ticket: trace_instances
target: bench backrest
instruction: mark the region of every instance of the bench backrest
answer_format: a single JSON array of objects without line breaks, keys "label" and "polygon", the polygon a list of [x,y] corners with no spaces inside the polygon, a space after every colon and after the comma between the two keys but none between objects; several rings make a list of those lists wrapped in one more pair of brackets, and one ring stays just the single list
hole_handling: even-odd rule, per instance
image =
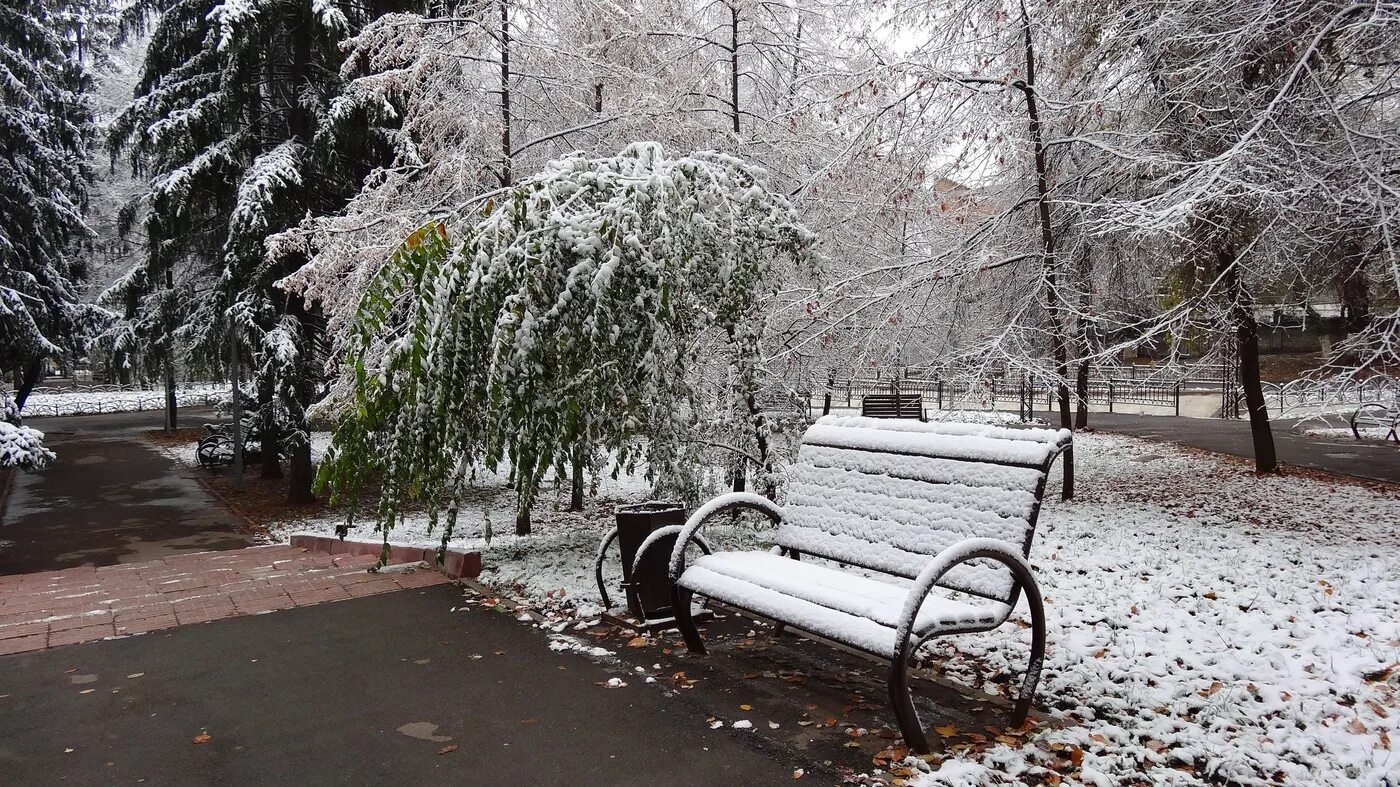
[{"label": "bench backrest", "polygon": [[863,397],[862,402],[862,416],[874,418],[922,418],[922,398],[920,394],[870,394]]},{"label": "bench backrest", "polygon": [[[971,537],[991,537],[1017,545],[1028,555],[1050,465],[1072,439],[1068,430],[1022,429],[944,422],[891,421],[849,416],[825,416],[808,429],[788,477],[784,518],[775,535],[776,544],[805,553],[908,578],[915,578],[931,557],[955,542]],[[988,561],[972,561],[951,571],[939,584],[951,589],[1013,604],[1019,591],[1006,568]]]}]

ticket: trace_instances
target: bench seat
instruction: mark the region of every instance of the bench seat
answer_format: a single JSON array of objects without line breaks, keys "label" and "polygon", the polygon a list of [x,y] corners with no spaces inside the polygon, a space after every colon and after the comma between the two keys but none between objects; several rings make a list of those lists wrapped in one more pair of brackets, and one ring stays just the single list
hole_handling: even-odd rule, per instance
[{"label": "bench seat", "polygon": [[[895,658],[896,628],[910,588],[807,561],[799,561],[769,552],[723,552],[703,556],[689,564],[680,583],[692,592],[791,624],[795,627],[885,658]],[[935,596],[926,597],[915,619],[914,631],[919,635],[989,630],[1006,616],[1005,605],[994,602],[978,605]]]}]

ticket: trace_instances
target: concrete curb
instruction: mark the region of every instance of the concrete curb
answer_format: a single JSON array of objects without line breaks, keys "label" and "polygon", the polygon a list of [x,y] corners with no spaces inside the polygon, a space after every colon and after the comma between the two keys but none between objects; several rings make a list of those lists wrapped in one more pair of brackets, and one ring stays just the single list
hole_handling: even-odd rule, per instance
[{"label": "concrete curb", "polygon": [[[423,560],[453,579],[474,578],[480,575],[482,567],[481,554],[473,551],[447,550],[443,561],[437,561],[437,549],[390,544],[387,564],[415,563]],[[290,537],[290,545],[311,551],[330,554],[369,555],[379,556],[384,547],[384,543],[347,540],[332,537],[307,534],[297,534]]]}]

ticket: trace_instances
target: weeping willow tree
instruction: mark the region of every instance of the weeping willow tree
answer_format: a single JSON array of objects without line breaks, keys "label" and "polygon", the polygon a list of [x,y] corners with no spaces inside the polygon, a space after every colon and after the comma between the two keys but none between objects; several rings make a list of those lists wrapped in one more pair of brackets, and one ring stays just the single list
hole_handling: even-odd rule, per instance
[{"label": "weeping willow tree", "polygon": [[[486,205],[479,217],[453,225],[454,244],[444,223],[432,222],[409,237],[378,273],[360,303],[346,369],[353,379],[318,483],[353,513],[371,482],[380,488],[377,526],[387,534],[408,505],[427,507],[433,528],[443,521],[443,543],[452,534],[460,501],[480,469],[513,471],[517,490],[516,532],[527,535],[539,483],[551,469],[559,473],[597,449],[610,451],[617,471],[642,471],[653,481],[684,469],[718,367],[737,402],[753,395],[766,299],[775,289],[770,272],[775,265],[805,266],[812,261],[814,240],[784,195],[773,190],[764,171],[717,152],[670,158],[656,143],[638,143],[612,158],[573,156],[557,160]],[[761,420],[753,439],[763,441]]]}]

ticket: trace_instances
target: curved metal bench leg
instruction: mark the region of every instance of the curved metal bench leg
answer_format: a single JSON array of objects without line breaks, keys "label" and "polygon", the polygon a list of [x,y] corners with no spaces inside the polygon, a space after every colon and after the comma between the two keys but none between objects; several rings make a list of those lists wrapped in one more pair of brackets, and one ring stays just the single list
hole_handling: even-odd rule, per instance
[{"label": "curved metal bench leg", "polygon": [[911,648],[907,647],[891,661],[888,688],[892,707],[902,735],[911,752],[915,754],[930,754],[931,750],[912,701],[908,679],[908,664]]},{"label": "curved metal bench leg", "polygon": [[599,550],[595,563],[595,577],[604,610],[611,609],[610,598],[607,592],[603,576],[603,565],[608,548],[618,536],[618,528],[614,526],[605,537]]},{"label": "curved metal bench leg", "polygon": [[1012,726],[1018,726],[1026,722],[1039,681],[1043,665],[1046,642],[1046,625],[1042,599],[1037,586],[1033,583],[1023,583],[1022,588],[1030,610],[1032,621],[1032,641],[1028,666],[1011,720]]},{"label": "curved metal bench leg", "polygon": [[[780,636],[786,633],[787,625],[784,621],[778,621],[774,629],[774,636]],[[800,552],[794,549],[786,548],[782,548],[782,553],[794,560],[800,560]]]},{"label": "curved metal bench leg", "polygon": [[691,602],[692,592],[673,584],[671,591],[672,608],[677,626],[690,653],[705,655],[707,652],[698,630],[695,625],[691,612]]}]

